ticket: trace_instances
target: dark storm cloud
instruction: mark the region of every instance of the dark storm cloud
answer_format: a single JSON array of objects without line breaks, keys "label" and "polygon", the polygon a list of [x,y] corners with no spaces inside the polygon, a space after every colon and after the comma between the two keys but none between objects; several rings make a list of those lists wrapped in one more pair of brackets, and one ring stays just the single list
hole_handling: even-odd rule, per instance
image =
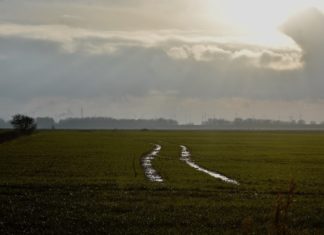
[{"label": "dark storm cloud", "polygon": [[[267,99],[304,97],[301,93],[299,70],[277,70],[269,66],[272,61],[276,62],[283,60],[282,55],[294,56],[294,52],[287,51],[279,52],[264,50],[250,51],[242,48],[229,50],[215,44],[206,45],[181,42],[183,46],[178,47],[179,41],[166,41],[160,44],[158,42],[153,46],[152,42],[141,42],[137,39],[112,37],[107,39],[92,37],[80,38],[70,41],[50,39],[42,40],[33,35],[29,38],[21,38],[5,37],[1,39],[0,53],[6,58],[1,64],[3,77],[0,82],[1,96],[15,98],[31,98],[35,96],[61,96],[74,98],[100,96],[145,96],[152,91],[166,92],[173,91],[178,97],[197,97],[216,98],[237,96],[242,97]],[[290,89],[293,81],[294,89]],[[298,64],[298,60],[291,62]]]},{"label": "dark storm cloud", "polygon": [[286,24],[282,27],[284,32],[296,41],[303,51],[303,58],[305,62],[306,80],[307,78],[308,85],[312,92],[314,96],[318,96],[323,98],[324,80],[324,69],[323,65],[324,55],[324,14],[315,8],[311,8],[289,19]]}]

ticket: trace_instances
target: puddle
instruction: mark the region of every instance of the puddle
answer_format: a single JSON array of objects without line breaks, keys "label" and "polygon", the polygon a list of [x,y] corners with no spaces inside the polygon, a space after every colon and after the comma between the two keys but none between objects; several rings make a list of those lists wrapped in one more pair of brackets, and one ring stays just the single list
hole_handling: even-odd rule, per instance
[{"label": "puddle", "polygon": [[216,172],[213,172],[203,168],[198,165],[191,159],[191,155],[186,146],[181,145],[181,160],[184,161],[190,166],[197,170],[205,173],[213,177],[221,180],[227,183],[229,183],[239,185],[239,184],[240,183],[235,180],[229,178]]},{"label": "puddle", "polygon": [[143,165],[145,175],[150,181],[155,182],[163,182],[163,180],[162,178],[153,167],[152,165],[152,161],[159,153],[161,149],[161,146],[156,144],[153,150],[153,151],[144,156],[142,160],[142,167]]}]

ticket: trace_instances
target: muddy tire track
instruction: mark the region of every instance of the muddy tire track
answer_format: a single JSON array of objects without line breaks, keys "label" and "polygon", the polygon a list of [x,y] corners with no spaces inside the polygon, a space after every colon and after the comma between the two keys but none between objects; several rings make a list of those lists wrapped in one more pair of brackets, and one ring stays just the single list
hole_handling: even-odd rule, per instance
[{"label": "muddy tire track", "polygon": [[197,170],[207,174],[213,177],[221,180],[227,183],[238,185],[239,185],[239,182],[235,180],[229,178],[216,172],[210,171],[201,167],[197,164],[191,159],[191,154],[186,146],[182,145],[181,146],[181,155],[180,160],[185,161],[188,165]]},{"label": "muddy tire track", "polygon": [[163,179],[152,166],[152,162],[157,155],[158,155],[161,150],[162,147],[161,146],[156,144],[153,150],[149,153],[143,156],[142,161],[142,165],[144,169],[144,173],[147,178],[152,182],[163,182]]}]

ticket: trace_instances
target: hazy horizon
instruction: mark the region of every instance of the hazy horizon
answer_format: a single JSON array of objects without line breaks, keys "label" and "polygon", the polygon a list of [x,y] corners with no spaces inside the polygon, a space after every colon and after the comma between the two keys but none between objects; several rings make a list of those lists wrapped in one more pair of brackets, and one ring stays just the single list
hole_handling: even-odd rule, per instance
[{"label": "hazy horizon", "polygon": [[49,116],[59,119],[69,117],[79,117],[83,108],[83,116],[107,116],[117,118],[142,118],[147,119],[160,117],[174,119],[182,123],[188,122],[199,123],[205,117],[231,119],[237,117],[248,118],[289,120],[293,118],[320,122],[324,120],[324,82],[322,61],[324,57],[324,2],[303,0],[269,1],[248,0],[243,2],[231,0],[177,0],[173,2],[141,0],[109,0],[43,1],[2,0],[0,4],[0,65],[2,73],[0,77],[0,118],[9,119],[14,113],[22,113],[33,116]]}]

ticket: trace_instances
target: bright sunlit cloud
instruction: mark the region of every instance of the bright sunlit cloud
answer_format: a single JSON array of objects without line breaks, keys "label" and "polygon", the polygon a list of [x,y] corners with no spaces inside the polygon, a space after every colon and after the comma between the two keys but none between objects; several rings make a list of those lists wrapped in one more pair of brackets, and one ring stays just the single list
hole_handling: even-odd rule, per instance
[{"label": "bright sunlit cloud", "polygon": [[324,3],[316,0],[275,0],[271,1],[261,0],[231,0],[221,1],[209,0],[209,10],[210,17],[219,20],[220,16],[218,15],[213,15],[213,9],[217,9],[221,8],[223,11],[221,16],[225,22],[235,27],[239,30],[245,33],[267,33],[275,30],[290,16],[295,13],[308,7],[316,7],[323,10]]}]

